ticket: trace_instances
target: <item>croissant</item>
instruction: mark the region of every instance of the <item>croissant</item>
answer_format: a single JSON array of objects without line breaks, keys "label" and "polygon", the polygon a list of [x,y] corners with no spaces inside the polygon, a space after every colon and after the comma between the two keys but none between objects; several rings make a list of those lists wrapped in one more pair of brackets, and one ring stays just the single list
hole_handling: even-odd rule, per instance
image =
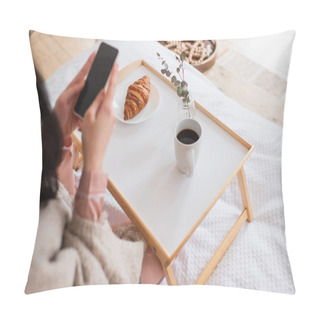
[{"label": "croissant", "polygon": [[135,116],[145,107],[149,100],[150,92],[150,78],[146,75],[142,78],[141,78],[128,87],[124,109],[124,120],[129,120]]}]

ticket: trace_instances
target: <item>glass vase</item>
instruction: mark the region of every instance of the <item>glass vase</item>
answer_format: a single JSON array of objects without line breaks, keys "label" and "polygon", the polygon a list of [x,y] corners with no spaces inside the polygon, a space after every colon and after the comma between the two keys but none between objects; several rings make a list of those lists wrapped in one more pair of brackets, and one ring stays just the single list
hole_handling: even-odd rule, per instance
[{"label": "glass vase", "polygon": [[188,102],[184,102],[183,99],[180,99],[179,102],[179,111],[178,122],[179,122],[185,119],[195,119],[196,115],[196,111],[193,97],[189,95],[189,100]]}]

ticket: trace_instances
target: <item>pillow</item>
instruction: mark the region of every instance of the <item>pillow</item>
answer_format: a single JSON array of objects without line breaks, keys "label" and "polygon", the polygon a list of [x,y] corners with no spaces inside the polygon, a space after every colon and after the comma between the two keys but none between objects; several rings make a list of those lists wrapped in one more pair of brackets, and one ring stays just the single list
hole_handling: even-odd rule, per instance
[{"label": "pillow", "polygon": [[[294,31],[259,38],[231,40],[173,41],[114,41],[60,37],[31,31],[30,40],[34,63],[39,80],[38,91],[42,117],[43,163],[40,212],[38,231],[26,289],[27,293],[78,285],[121,283],[149,283],[163,285],[178,285],[203,284],[236,287],[293,294],[295,291],[286,247],[284,214],[281,180],[281,158],[283,115],[288,72]],[[78,129],[70,135],[64,135],[63,120],[70,116],[62,112],[67,105],[74,107],[94,57],[92,53],[98,50],[102,41],[119,50],[117,61],[119,68],[117,83],[112,107],[115,117],[115,125],[104,161],[104,169],[107,174],[82,171],[82,156],[81,133]],[[189,155],[183,154],[183,163],[194,162],[192,177],[178,170],[175,157],[174,130],[177,124],[190,117],[183,112],[186,108],[192,111],[193,117],[201,126],[202,130],[199,134],[199,155],[195,147],[182,145]],[[126,122],[123,117],[128,87],[145,75],[150,76],[151,86],[146,105],[135,117]],[[137,83],[132,90],[142,95]]]}]

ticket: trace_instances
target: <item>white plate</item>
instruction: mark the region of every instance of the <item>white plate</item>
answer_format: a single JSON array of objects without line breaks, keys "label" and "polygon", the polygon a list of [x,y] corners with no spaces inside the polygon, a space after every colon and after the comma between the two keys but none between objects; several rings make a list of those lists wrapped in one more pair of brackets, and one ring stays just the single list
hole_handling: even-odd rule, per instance
[{"label": "white plate", "polygon": [[159,92],[156,86],[151,83],[149,100],[146,106],[133,118],[128,120],[124,120],[124,108],[125,100],[127,93],[128,86],[122,86],[118,88],[115,93],[113,104],[114,111],[116,116],[118,120],[127,124],[136,124],[142,122],[146,120],[151,116],[152,116],[158,106],[160,101],[160,97]]}]

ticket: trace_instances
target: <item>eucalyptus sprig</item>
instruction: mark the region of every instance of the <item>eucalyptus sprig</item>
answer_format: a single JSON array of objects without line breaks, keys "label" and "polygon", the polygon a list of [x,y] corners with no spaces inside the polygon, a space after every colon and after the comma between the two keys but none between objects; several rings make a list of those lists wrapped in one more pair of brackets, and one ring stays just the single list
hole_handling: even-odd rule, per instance
[{"label": "eucalyptus sprig", "polygon": [[181,56],[176,56],[176,59],[178,63],[178,67],[176,69],[176,73],[179,77],[178,79],[177,76],[173,74],[173,72],[169,70],[169,67],[165,59],[161,57],[161,55],[157,52],[158,59],[162,61],[162,66],[161,73],[170,78],[172,83],[176,86],[177,90],[177,95],[181,98],[184,103],[189,103],[190,101],[189,93],[188,88],[188,83],[185,81],[184,76],[184,60],[185,62],[187,56],[185,52],[184,51],[179,55]]}]

